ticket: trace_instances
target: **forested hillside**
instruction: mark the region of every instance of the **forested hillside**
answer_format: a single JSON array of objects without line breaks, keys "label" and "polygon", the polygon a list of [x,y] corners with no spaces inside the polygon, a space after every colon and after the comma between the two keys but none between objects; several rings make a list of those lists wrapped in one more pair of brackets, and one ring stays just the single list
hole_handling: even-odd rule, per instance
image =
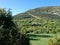
[{"label": "forested hillside", "polygon": [[17,14],[13,17],[13,21],[17,24],[18,28],[20,28],[20,32],[23,34],[27,34],[28,36],[29,38],[30,36],[30,41],[31,45],[60,45],[60,34],[59,36],[60,32],[60,6],[51,6],[49,7],[42,7],[29,10],[23,13]]},{"label": "forested hillside", "polygon": [[59,25],[60,21],[60,6],[51,6],[53,7],[49,6],[51,7],[43,7],[29,10],[27,12],[15,15],[14,17],[14,21],[17,22],[19,28],[21,28],[21,31],[25,32],[26,34],[26,32],[31,33],[29,32],[34,33],[53,33],[60,32],[60,23]]}]

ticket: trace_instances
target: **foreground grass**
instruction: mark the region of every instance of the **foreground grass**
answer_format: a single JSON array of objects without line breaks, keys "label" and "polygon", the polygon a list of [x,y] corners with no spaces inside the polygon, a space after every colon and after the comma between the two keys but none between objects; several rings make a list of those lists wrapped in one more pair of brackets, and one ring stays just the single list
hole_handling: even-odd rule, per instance
[{"label": "foreground grass", "polygon": [[48,40],[52,38],[57,36],[60,37],[60,35],[58,34],[29,34],[30,40],[30,44],[33,45],[48,45]]}]

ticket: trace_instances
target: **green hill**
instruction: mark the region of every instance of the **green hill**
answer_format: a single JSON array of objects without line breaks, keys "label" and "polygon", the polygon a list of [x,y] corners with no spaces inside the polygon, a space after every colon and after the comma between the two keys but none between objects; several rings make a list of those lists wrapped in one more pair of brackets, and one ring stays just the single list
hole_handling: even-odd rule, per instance
[{"label": "green hill", "polygon": [[29,10],[23,13],[17,14],[14,16],[14,19],[20,19],[33,18],[40,18],[38,19],[43,18],[41,19],[45,18],[58,19],[60,19],[60,6],[51,6],[47,7],[43,7],[32,9]]},{"label": "green hill", "polygon": [[29,10],[23,13],[18,14],[14,16],[14,21],[17,22],[17,26],[20,28],[20,32],[25,33],[55,33],[60,32],[60,6],[51,6],[49,7],[42,7]]}]

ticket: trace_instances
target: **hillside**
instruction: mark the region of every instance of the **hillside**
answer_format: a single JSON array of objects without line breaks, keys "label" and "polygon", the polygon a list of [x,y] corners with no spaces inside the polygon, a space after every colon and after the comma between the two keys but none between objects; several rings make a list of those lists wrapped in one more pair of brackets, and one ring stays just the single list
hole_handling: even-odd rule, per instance
[{"label": "hillside", "polygon": [[29,10],[23,13],[18,14],[14,16],[14,19],[22,19],[33,18],[39,19],[43,18],[41,19],[45,18],[58,19],[60,19],[60,6],[51,6],[47,7],[42,7]]},{"label": "hillside", "polygon": [[57,6],[53,6],[51,7],[42,7],[29,10],[26,12],[18,14],[14,16],[14,21],[17,22],[17,26],[19,27],[21,32],[26,33],[53,33],[60,32],[60,6],[56,7]]}]

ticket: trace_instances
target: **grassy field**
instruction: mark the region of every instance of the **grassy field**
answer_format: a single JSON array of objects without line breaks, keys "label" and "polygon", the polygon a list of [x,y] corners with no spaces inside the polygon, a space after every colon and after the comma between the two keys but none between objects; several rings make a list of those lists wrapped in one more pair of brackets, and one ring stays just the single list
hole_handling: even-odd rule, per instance
[{"label": "grassy field", "polygon": [[33,45],[48,45],[48,40],[57,36],[60,37],[60,35],[58,34],[29,34],[30,40],[30,44]]}]

